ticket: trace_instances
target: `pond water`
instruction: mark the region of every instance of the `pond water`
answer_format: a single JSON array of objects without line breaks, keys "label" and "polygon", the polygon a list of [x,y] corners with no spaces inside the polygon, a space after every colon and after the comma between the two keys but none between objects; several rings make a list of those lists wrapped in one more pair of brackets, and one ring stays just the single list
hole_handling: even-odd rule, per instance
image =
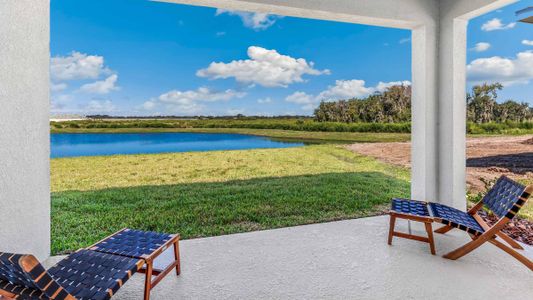
[{"label": "pond water", "polygon": [[81,134],[60,133],[51,135],[51,158],[66,157],[132,154],[164,153],[173,152],[207,151],[220,150],[233,150],[267,148],[282,148],[304,146],[304,142],[296,141],[284,141],[265,137],[239,134],[205,133],[85,133]]}]

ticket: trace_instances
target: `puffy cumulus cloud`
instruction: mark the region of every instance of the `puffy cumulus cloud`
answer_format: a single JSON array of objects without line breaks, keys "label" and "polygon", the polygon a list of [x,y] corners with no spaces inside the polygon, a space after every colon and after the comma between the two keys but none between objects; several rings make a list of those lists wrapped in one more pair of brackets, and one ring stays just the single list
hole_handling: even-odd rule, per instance
[{"label": "puffy cumulus cloud", "polygon": [[533,40],[522,40],[522,44],[528,46],[533,46]]},{"label": "puffy cumulus cloud", "polygon": [[320,100],[329,99],[345,99],[357,97],[363,97],[372,93],[374,89],[370,87],[365,87],[365,80],[336,80],[335,85],[327,87],[328,89],[320,93],[317,98]]},{"label": "puffy cumulus cloud", "polygon": [[307,111],[312,111],[316,106],[319,101],[315,96],[306,93],[304,92],[298,91],[286,97],[285,101],[301,105],[300,106],[302,110]]},{"label": "puffy cumulus cloud", "polygon": [[104,65],[104,58],[101,56],[93,55],[89,55],[74,51],[69,56],[56,56],[51,58],[50,65],[50,72],[52,80],[57,81],[91,79],[97,79],[102,74],[107,74],[111,71]]},{"label": "puffy cumulus cloud", "polygon": [[514,28],[516,26],[516,22],[512,22],[507,24],[503,24],[501,19],[497,18],[493,18],[482,25],[481,30],[486,31],[505,30]]},{"label": "puffy cumulus cloud", "polygon": [[112,101],[108,100],[91,100],[83,109],[84,112],[89,113],[104,114],[116,111],[116,108]]},{"label": "puffy cumulus cloud", "polygon": [[467,66],[468,80],[473,83],[490,82],[499,82],[505,85],[520,84],[527,84],[533,77],[533,51],[525,51],[517,54],[515,58],[507,58],[496,56],[485,58],[480,58],[473,61]]},{"label": "puffy cumulus cloud", "polygon": [[330,70],[315,70],[313,62],[308,62],[302,58],[297,59],[286,55],[281,55],[275,50],[269,50],[261,47],[251,46],[247,52],[249,59],[243,60],[235,60],[228,63],[218,62],[212,62],[207,68],[197,71],[197,76],[215,79],[221,79],[234,78],[238,82],[251,85],[256,84],[266,87],[286,87],[291,84],[297,82],[304,82],[303,75],[315,75],[330,74]]},{"label": "puffy cumulus cloud", "polygon": [[216,16],[222,15],[223,14],[227,14],[233,16],[238,16],[242,21],[244,26],[252,29],[257,31],[264,30],[274,25],[276,21],[282,17],[280,16],[263,13],[246,12],[221,9],[217,9]]},{"label": "puffy cumulus cloud", "polygon": [[478,42],[473,49],[474,51],[479,52],[483,52],[487,50],[491,47],[491,44],[486,42]]},{"label": "puffy cumulus cloud", "polygon": [[116,86],[117,79],[118,81],[118,74],[114,74],[101,81],[96,81],[96,82],[85,84],[80,87],[80,91],[87,93],[100,94],[106,94],[112,91],[120,89]]},{"label": "puffy cumulus cloud", "polygon": [[55,83],[51,82],[50,85],[50,91],[53,92],[57,92],[62,91],[66,89],[67,89],[68,85],[65,83]]},{"label": "puffy cumulus cloud", "polygon": [[286,97],[286,101],[298,104],[308,104],[313,103],[316,101],[314,96],[311,95],[304,92],[298,91]]},{"label": "puffy cumulus cloud", "polygon": [[311,95],[304,92],[298,91],[286,97],[287,102],[295,103],[301,105],[301,109],[307,112],[311,111],[317,107],[318,103],[324,100],[332,100],[358,98],[365,97],[376,92],[383,92],[389,87],[397,85],[411,85],[410,81],[379,82],[375,87],[367,87],[364,80],[353,79],[355,80],[337,80],[333,86],[330,86],[325,90],[316,95]]},{"label": "puffy cumulus cloud", "polygon": [[375,91],[379,92],[383,92],[386,91],[389,87],[401,85],[399,86],[410,86],[412,82],[408,81],[399,81],[385,82],[381,82],[381,80],[375,88],[374,89],[374,93]]},{"label": "puffy cumulus cloud", "polygon": [[177,90],[173,90],[163,94],[144,103],[140,108],[146,110],[151,111],[162,105],[167,109],[175,113],[186,115],[201,113],[205,108],[204,103],[220,101],[227,101],[236,98],[240,98],[245,97],[246,93],[229,89],[224,91],[213,91],[206,87],[201,87],[196,90],[181,91]]}]

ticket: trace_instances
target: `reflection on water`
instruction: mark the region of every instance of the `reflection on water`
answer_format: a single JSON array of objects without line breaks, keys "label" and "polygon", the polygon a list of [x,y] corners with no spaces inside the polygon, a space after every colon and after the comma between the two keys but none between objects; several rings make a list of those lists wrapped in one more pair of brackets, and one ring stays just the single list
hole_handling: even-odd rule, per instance
[{"label": "reflection on water", "polygon": [[302,146],[308,142],[275,139],[257,136],[240,134],[206,133],[85,133],[81,134],[62,133],[51,135],[51,158],[62,157],[89,156],[105,155],[128,154],[155,153],[201,151],[250,149],[265,148],[282,148]]}]

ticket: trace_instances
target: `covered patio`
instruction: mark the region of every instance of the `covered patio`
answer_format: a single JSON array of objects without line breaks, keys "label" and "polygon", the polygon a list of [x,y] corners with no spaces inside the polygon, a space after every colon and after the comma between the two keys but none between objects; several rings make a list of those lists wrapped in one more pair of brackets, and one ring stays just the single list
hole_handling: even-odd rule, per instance
[{"label": "covered patio", "polygon": [[[183,271],[181,277],[169,276],[154,290],[154,299],[211,299],[332,298],[397,299],[425,298],[442,299],[480,298],[493,299],[527,299],[533,292],[532,273],[509,256],[492,245],[486,244],[466,257],[453,261],[430,255],[427,244],[396,238],[392,247],[387,245],[388,218],[382,217],[368,218],[184,241],[182,245]],[[412,159],[411,198],[442,203],[464,210],[466,206],[465,168],[466,76],[466,35],[468,19],[517,1],[513,0],[371,0],[168,0],[162,1],[258,12],[407,29],[412,30]],[[0,135],[0,217],[2,229],[0,236],[1,251],[33,254],[50,265],[59,258],[50,258],[50,218],[49,39],[49,0],[0,1],[0,38],[0,88],[2,131]],[[467,235],[459,231],[436,236],[437,254],[442,254],[470,240]],[[142,276],[136,276],[122,288],[116,299],[136,299],[142,297]],[[424,231],[413,224],[413,230]],[[399,230],[406,224],[399,222]]]},{"label": "covered patio", "polygon": [[[440,256],[470,240],[464,232],[458,230],[442,235],[435,235],[437,255],[430,255],[428,244],[395,238],[391,247],[386,244],[388,229],[388,216],[358,219],[207,238],[181,241],[182,273],[178,278],[172,274],[166,277],[152,292],[152,299],[466,299],[528,299],[533,292],[532,275],[530,270],[496,247],[488,243],[462,259],[455,261],[444,259]],[[113,299],[142,299],[144,275],[140,273],[129,280]],[[425,234],[423,226],[412,223],[413,234]],[[167,251],[159,263],[165,265],[172,259],[172,251]],[[408,229],[405,221],[398,221],[397,229],[407,233]],[[51,266],[62,257],[53,257],[47,263]],[[533,249],[528,248],[528,256],[533,258]]]}]

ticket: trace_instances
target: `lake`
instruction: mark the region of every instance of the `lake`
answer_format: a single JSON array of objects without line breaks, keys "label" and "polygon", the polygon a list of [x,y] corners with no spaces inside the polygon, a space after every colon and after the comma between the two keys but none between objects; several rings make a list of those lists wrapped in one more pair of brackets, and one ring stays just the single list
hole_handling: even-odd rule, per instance
[{"label": "lake", "polygon": [[81,134],[60,133],[51,135],[51,158],[85,156],[113,155],[122,154],[141,154],[198,151],[229,150],[255,149],[262,148],[283,148],[303,146],[304,142],[296,141],[283,141],[266,137],[238,134],[208,133],[85,133]]}]

